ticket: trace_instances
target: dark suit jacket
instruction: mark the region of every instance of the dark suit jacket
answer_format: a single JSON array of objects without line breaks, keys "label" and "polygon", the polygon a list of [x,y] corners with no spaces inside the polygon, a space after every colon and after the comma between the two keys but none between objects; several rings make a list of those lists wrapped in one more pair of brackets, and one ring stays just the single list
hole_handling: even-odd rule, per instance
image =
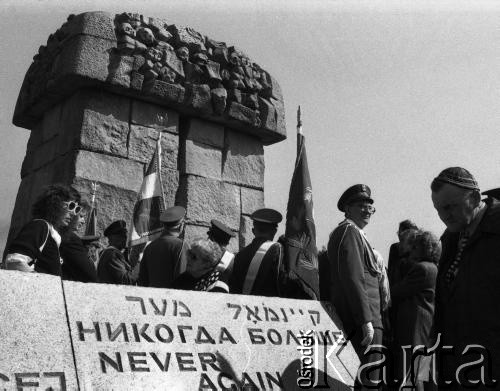
[{"label": "dark suit jacket", "polygon": [[330,262],[330,271],[329,282],[330,298],[343,324],[345,331],[349,334],[359,330],[362,324],[372,322],[374,327],[383,328],[381,313],[379,283],[378,277],[371,274],[366,266],[372,256],[365,246],[359,230],[349,221],[344,221],[331,233],[328,245],[328,258]]},{"label": "dark suit jacket", "polygon": [[[250,295],[273,296],[280,296],[280,276],[282,248],[280,243],[275,243],[267,251],[263,258]],[[235,256],[233,270],[230,279],[230,293],[241,294],[250,263],[258,249],[266,240],[262,238],[255,238],[249,245],[245,247]]]},{"label": "dark suit jacket", "polygon": [[[479,225],[464,247],[457,275],[451,284],[445,283],[445,274],[455,257],[460,233],[445,231],[442,237],[442,253],[437,281],[436,294],[436,308],[435,319],[437,332],[441,333],[441,339],[447,345],[451,345],[456,347],[457,352],[462,352],[465,347],[472,344],[482,345],[489,350],[493,365],[493,378],[500,380],[500,203],[490,198],[487,202],[487,209]],[[463,362],[473,360],[457,353],[454,362],[447,360],[443,374],[449,378],[453,378],[456,366]]]},{"label": "dark suit jacket", "polygon": [[396,340],[399,345],[422,345],[431,346],[431,330],[433,323],[435,291],[435,287],[437,274],[437,264],[425,261],[412,264],[408,272],[403,279],[393,286],[391,290],[391,295],[393,302],[398,306],[398,310],[394,327]]},{"label": "dark suit jacket", "polygon": [[151,242],[146,248],[141,261],[138,284],[144,286],[163,288],[170,288],[174,279],[179,275],[179,266],[182,262],[185,265],[187,261],[187,250],[183,244],[182,240],[167,233],[163,233],[160,237]]},{"label": "dark suit jacket", "polygon": [[99,282],[112,284],[135,285],[138,275],[138,264],[136,267],[132,267],[122,253],[117,249],[113,247],[108,247],[102,252],[98,265],[98,274]]},{"label": "dark suit jacket", "polygon": [[76,233],[70,231],[63,236],[60,248],[61,259],[63,259],[62,272],[63,279],[84,282],[97,282],[97,271],[93,262],[88,256],[88,251],[81,240]]}]

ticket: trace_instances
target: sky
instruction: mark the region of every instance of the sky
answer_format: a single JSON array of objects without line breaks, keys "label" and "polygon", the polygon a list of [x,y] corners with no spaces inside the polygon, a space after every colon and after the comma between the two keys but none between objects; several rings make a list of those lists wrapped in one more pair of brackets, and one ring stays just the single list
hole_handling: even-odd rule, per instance
[{"label": "sky", "polygon": [[365,230],[371,243],[387,259],[389,245],[397,239],[396,232],[399,221],[409,218],[422,227],[440,235],[444,228],[432,206],[429,184],[443,168],[461,165],[474,174],[482,190],[500,186],[500,3],[488,1],[463,2],[391,1],[264,0],[242,1],[237,0],[101,1],[0,0],[0,12],[4,32],[0,41],[0,130],[3,140],[0,145],[0,249],[3,248],[20,180],[20,170],[30,131],[12,126],[12,115],[23,78],[39,46],[64,23],[69,14],[100,10],[113,13],[134,12],[167,19],[168,23],[188,26],[210,37],[239,47],[280,82],[284,95],[288,137],[286,141],[265,147],[265,204],[285,213],[296,150],[296,107],[301,104],[303,125],[312,184],[318,249],[327,244],[329,234],[344,217],[336,208],[339,197],[347,187],[357,183],[367,184],[371,189],[377,211]]}]

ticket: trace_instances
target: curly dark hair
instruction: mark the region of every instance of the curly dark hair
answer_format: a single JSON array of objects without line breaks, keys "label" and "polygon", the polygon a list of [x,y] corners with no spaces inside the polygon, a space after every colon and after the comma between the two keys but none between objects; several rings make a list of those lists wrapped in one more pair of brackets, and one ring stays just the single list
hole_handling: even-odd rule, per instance
[{"label": "curly dark hair", "polygon": [[73,187],[63,184],[58,183],[49,185],[43,189],[42,193],[38,196],[32,207],[32,217],[37,218],[44,219],[51,223],[55,223],[61,212],[61,206],[62,202],[68,201],[72,200],[78,202],[80,201],[80,194]]},{"label": "curly dark hair", "polygon": [[412,242],[413,246],[417,248],[421,248],[423,251],[423,259],[424,259],[433,263],[438,264],[441,254],[441,245],[440,241],[431,231],[418,230]]}]

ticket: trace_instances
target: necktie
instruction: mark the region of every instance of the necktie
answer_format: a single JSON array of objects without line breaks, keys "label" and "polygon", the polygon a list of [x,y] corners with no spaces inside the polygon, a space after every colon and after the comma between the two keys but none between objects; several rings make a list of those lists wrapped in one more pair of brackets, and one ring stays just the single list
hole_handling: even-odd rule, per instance
[{"label": "necktie", "polygon": [[459,264],[461,260],[464,248],[467,242],[469,237],[467,232],[465,232],[460,235],[460,238],[458,244],[457,253],[454,260],[451,264],[445,275],[445,281],[449,284],[454,280],[458,272]]}]

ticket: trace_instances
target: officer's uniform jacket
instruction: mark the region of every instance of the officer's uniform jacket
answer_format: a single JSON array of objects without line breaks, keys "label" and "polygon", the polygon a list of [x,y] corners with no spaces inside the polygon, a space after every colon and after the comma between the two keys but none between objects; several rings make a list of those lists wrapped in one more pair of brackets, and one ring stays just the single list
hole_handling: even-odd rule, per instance
[{"label": "officer's uniform jacket", "polygon": [[351,221],[346,219],[331,233],[328,245],[328,258],[330,262],[329,288],[330,298],[343,324],[345,332],[349,335],[355,331],[359,331],[361,326],[367,322],[371,322],[375,328],[383,328],[381,314],[379,277],[370,271],[370,264],[376,264],[373,253],[365,243],[362,231]]},{"label": "officer's uniform jacket", "polygon": [[[280,296],[280,271],[282,268],[282,257],[283,251],[280,243],[276,242],[270,246],[270,247],[264,255],[251,290],[248,294],[266,296]],[[240,294],[243,293],[243,288],[250,264],[256,253],[260,247],[267,240],[262,238],[255,238],[249,245],[245,247],[235,256],[233,270],[230,279],[230,293]]]},{"label": "officer's uniform jacket", "polygon": [[138,276],[138,267],[132,267],[132,266],[122,252],[113,246],[108,246],[102,253],[100,257],[97,270],[98,272],[98,278],[101,283],[132,285],[136,284]]},{"label": "officer's uniform jacket", "polygon": [[139,278],[139,285],[152,287],[165,288],[171,288],[175,278],[184,271],[187,263],[187,250],[183,244],[183,241],[167,232],[164,232],[161,236],[150,243],[144,251],[140,267]]}]

